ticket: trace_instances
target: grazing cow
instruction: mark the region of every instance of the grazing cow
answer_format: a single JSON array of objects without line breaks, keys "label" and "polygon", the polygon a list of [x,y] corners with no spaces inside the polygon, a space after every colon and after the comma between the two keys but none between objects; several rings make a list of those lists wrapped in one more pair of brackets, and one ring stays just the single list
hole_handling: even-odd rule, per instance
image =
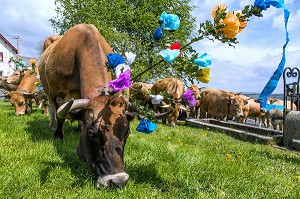
[{"label": "grazing cow", "polygon": [[22,80],[24,76],[24,72],[19,70],[15,70],[13,74],[7,77],[1,77],[0,80],[0,89],[2,89],[10,92],[11,91],[15,91],[19,85]]},{"label": "grazing cow", "polygon": [[[112,79],[112,75],[108,70],[106,66],[107,59],[106,54],[113,53],[112,49],[94,25],[88,24],[80,24],[71,28],[60,38],[56,40],[46,48],[40,59],[39,68],[41,82],[47,95],[49,100],[50,122],[50,126],[54,132],[54,137],[63,139],[63,125],[67,114],[75,115],[82,123],[79,143],[77,147],[77,153],[79,157],[86,161],[88,165],[95,175],[97,187],[112,186],[122,187],[128,182],[129,176],[125,171],[125,167],[123,157],[126,140],[130,132],[129,122],[134,118],[134,114],[128,111],[130,107],[129,99],[120,92],[113,94],[104,91],[98,88],[105,88]],[[59,99],[68,101],[59,107]]]},{"label": "grazing cow", "polygon": [[164,105],[163,106],[159,106],[155,105],[154,107],[155,111],[159,111],[164,112],[167,110],[173,109],[174,111],[170,114],[169,114],[167,118],[168,122],[169,125],[173,126],[177,124],[177,120],[179,116],[180,112],[180,110],[184,109],[178,102],[181,98],[184,92],[184,86],[181,80],[180,80],[176,78],[165,78],[163,79],[157,80],[153,85],[151,89],[151,93],[155,95],[163,94],[163,93],[171,95],[173,99],[171,100],[164,99],[163,101]]},{"label": "grazing cow", "polygon": [[190,118],[194,118],[197,119],[199,114],[199,119],[200,117],[199,113],[200,109],[200,105],[201,95],[200,97],[201,90],[205,87],[200,88],[196,85],[194,84],[190,86],[189,85],[188,89],[193,90],[194,94],[193,94],[196,100],[196,105],[191,107],[190,108],[190,112],[189,116]]},{"label": "grazing cow", "polygon": [[132,101],[139,100],[145,103],[142,104],[144,105],[148,105],[151,109],[152,105],[150,95],[152,84],[145,83],[141,82],[134,82],[131,86],[129,90],[132,97]]},{"label": "grazing cow", "polygon": [[261,110],[260,103],[255,100],[244,95],[240,95],[242,98],[248,101],[248,104],[245,105],[243,109],[244,115],[243,117],[239,119],[239,122],[244,123],[246,123],[247,118],[258,118],[259,120],[259,127],[261,127],[261,121],[266,129],[267,128],[266,117],[265,112],[262,112]]},{"label": "grazing cow", "polygon": [[[278,130],[278,126],[280,131],[284,130],[283,129],[283,119],[284,110],[279,110],[277,107],[266,112],[267,121],[267,125],[269,128],[270,124],[270,120],[274,130]],[[270,98],[268,98],[268,99],[271,105],[272,104],[284,106],[284,101],[282,100]],[[295,104],[288,100],[287,103],[287,109],[292,110],[297,110],[297,106]],[[283,118],[282,119],[278,119],[281,118]]]},{"label": "grazing cow", "polygon": [[28,70],[24,71],[24,76],[16,91],[11,91],[9,95],[10,99],[10,101],[14,107],[16,116],[17,115],[22,115],[27,113],[30,114],[32,109],[32,99],[36,98],[35,97],[35,93],[39,90],[36,84],[40,80],[36,77],[38,73],[38,67],[33,68],[36,71]]},{"label": "grazing cow", "polygon": [[201,92],[200,109],[203,115],[208,115],[208,117],[211,117],[223,120],[228,114],[233,116],[237,118],[243,117],[244,116],[243,111],[243,106],[247,104],[247,100],[242,99],[239,95],[236,95],[231,93],[224,90],[219,90],[211,88],[206,88]]}]

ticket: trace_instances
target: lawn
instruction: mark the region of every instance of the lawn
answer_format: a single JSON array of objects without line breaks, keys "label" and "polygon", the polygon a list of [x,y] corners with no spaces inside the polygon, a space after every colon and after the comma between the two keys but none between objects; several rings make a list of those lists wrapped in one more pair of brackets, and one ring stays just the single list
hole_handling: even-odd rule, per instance
[{"label": "lawn", "polygon": [[171,127],[161,124],[157,130],[151,134],[144,134],[136,131],[137,120],[133,121],[131,127],[131,134],[127,141],[124,158],[127,173],[131,176],[128,183],[123,189],[97,189],[94,185],[94,177],[86,164],[79,159],[76,153],[76,147],[80,136],[76,131],[76,123],[66,122],[64,127],[65,131],[64,141],[54,139],[49,127],[49,116],[44,116],[41,109],[35,108],[32,114],[18,117],[14,115],[13,107],[7,102],[0,101],[0,198],[247,198],[300,198],[300,157],[299,153],[286,150],[281,150],[268,146],[244,142],[233,138],[221,133],[184,126]]}]

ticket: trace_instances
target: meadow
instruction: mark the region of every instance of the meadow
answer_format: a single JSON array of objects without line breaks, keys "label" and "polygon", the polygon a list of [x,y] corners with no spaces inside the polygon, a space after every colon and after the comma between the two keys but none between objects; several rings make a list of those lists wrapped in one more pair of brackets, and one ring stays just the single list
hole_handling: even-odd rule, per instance
[{"label": "meadow", "polygon": [[13,108],[9,102],[0,101],[0,198],[115,198],[236,198],[300,198],[300,156],[297,152],[286,150],[280,150],[274,147],[240,141],[221,133],[212,131],[208,129],[199,129],[181,125],[174,128],[159,123],[159,128],[151,134],[145,134],[135,131],[139,121],[135,119],[131,125],[131,132],[125,148],[124,160],[127,173],[131,176],[128,184],[122,189],[107,188],[99,190],[94,185],[94,176],[86,164],[77,157],[76,148],[79,138],[79,133],[75,131],[77,123],[67,121],[64,126],[65,136],[63,141],[55,139],[49,127],[49,116],[43,115],[42,110],[35,108],[30,116],[26,115],[18,117],[14,115]]}]

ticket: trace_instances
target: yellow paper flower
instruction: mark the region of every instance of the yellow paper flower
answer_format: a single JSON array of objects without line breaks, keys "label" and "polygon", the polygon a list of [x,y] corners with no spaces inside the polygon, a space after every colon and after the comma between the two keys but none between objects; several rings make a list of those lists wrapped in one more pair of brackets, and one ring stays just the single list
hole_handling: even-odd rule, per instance
[{"label": "yellow paper flower", "polygon": [[220,4],[216,6],[215,6],[212,11],[211,16],[214,20],[215,19],[217,10],[219,9],[219,12],[221,12],[221,10],[224,10],[226,14],[228,11],[227,6],[224,4]]},{"label": "yellow paper flower", "polygon": [[35,65],[36,63],[36,59],[30,59],[30,63]]},{"label": "yellow paper flower", "polygon": [[210,80],[210,68],[200,68],[202,69],[198,71],[195,75],[198,80],[204,83],[208,83]]},{"label": "yellow paper flower", "polygon": [[223,22],[225,25],[225,27],[219,29],[223,31],[223,33],[224,37],[229,38],[235,38],[235,37],[239,32],[240,23],[239,19],[236,15],[232,13],[228,13],[226,17]]}]

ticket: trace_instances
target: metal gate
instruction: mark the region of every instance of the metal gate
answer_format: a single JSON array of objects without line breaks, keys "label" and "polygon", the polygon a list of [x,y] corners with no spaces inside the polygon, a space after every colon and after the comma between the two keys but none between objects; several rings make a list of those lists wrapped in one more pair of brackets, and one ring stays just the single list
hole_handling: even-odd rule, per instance
[{"label": "metal gate", "polygon": [[[287,67],[286,67],[283,72],[284,90],[284,107],[285,105],[284,114],[284,118],[283,118],[284,120],[289,111],[299,111],[300,109],[300,104],[299,87],[300,75],[300,71],[298,67],[293,68]],[[296,104],[297,110],[292,110],[292,103]],[[290,109],[286,108],[288,107],[288,103],[290,103],[291,107]]]}]

